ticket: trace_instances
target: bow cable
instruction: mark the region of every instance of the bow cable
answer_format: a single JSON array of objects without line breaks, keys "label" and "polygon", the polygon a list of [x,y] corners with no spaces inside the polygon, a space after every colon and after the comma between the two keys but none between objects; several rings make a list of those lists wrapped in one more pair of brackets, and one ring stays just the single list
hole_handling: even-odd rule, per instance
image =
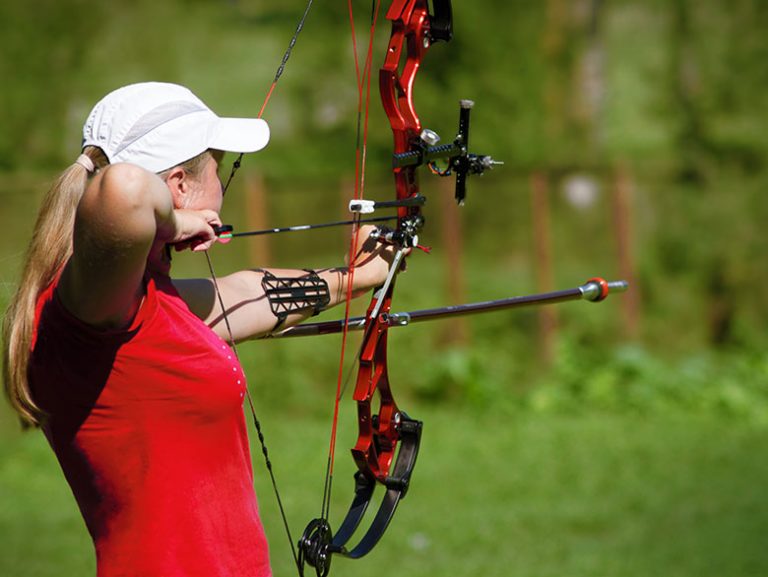
[{"label": "bow cable", "polygon": [[[302,570],[295,544],[291,532],[272,466],[261,425],[256,413],[252,396],[245,378],[245,392],[253,422],[255,426],[265,461],[265,465],[269,474],[286,534],[298,573],[302,574]],[[302,15],[293,34],[272,82],[256,118],[261,118],[290,57],[299,35],[303,29],[306,20],[314,0],[308,0]],[[217,279],[209,252],[205,251],[207,263],[214,289],[226,328],[230,346],[239,362],[240,360],[226,308],[219,287]],[[237,171],[240,167],[243,156],[241,152],[234,162],[226,183],[222,189],[222,194],[226,193]]]},{"label": "bow cable", "polygon": [[[266,468],[269,474],[283,523],[291,549],[295,564],[299,568],[300,564],[292,535],[276,480],[260,421],[257,416],[253,399],[248,386],[247,378],[243,370],[243,373],[246,397],[265,461]],[[222,311],[222,317],[225,323],[230,346],[239,364],[240,360],[229,320],[212,263],[209,252],[205,251],[206,258],[218,303]]]},{"label": "bow cable", "polygon": [[[278,67],[273,80],[258,113],[257,118],[261,119],[276,87],[285,69],[287,63],[297,42],[298,37],[302,31],[306,20],[314,0],[308,0],[303,13],[298,23],[293,35]],[[227,192],[228,188],[232,181],[236,172],[240,168],[244,153],[240,153],[234,162],[226,183],[223,188],[223,193]]]},{"label": "bow cable", "polygon": [[[362,70],[360,66],[352,0],[348,0],[348,8],[358,93],[357,122],[356,139],[354,200],[360,200],[363,196],[365,181],[365,172],[369,118],[371,77],[374,37],[381,0],[372,0],[368,47]],[[333,415],[320,520],[327,521],[329,517],[340,403],[348,378],[344,380],[344,368],[350,311],[356,258],[358,254],[358,234],[360,218],[359,213],[355,213],[348,258],[348,270],[343,331]]]}]

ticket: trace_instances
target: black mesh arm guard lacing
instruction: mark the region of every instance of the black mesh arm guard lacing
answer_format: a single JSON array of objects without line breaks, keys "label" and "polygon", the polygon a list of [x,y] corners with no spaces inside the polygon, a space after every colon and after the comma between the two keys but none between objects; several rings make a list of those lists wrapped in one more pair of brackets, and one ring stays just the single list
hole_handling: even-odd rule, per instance
[{"label": "black mesh arm guard lacing", "polygon": [[300,277],[278,277],[268,271],[263,270],[262,286],[270,305],[271,310],[278,320],[275,330],[283,324],[290,313],[312,310],[314,316],[318,314],[330,303],[330,292],[327,282],[318,275],[315,271],[307,270],[308,275]]}]

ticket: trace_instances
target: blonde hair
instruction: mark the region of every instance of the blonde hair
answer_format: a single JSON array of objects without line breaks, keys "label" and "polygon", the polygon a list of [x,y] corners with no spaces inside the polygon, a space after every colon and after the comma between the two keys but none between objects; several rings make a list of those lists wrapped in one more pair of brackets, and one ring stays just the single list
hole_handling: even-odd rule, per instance
[{"label": "blonde hair", "polygon": [[[28,370],[32,349],[36,307],[39,296],[53,281],[72,254],[73,233],[76,210],[85,190],[90,174],[82,164],[73,163],[55,181],[44,198],[39,210],[31,241],[26,253],[19,285],[6,311],[2,327],[3,347],[3,379],[8,400],[21,419],[23,426],[40,426],[46,414],[35,402],[31,393],[28,378]],[[211,153],[207,151],[179,165],[194,178],[198,176]],[[110,163],[100,148],[88,146],[82,152],[92,160],[97,171]],[[158,175],[162,178],[166,175],[166,171]]]},{"label": "blonde hair", "polygon": [[[210,149],[178,165],[181,168],[194,179],[199,178],[206,163],[211,156],[223,156],[224,152]],[[157,174],[161,179],[165,180],[167,176],[175,167],[172,167]]]}]

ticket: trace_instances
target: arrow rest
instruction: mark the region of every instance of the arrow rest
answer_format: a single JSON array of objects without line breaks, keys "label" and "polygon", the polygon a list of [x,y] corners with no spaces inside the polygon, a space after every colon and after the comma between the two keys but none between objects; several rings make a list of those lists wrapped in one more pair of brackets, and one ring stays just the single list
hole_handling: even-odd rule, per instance
[{"label": "arrow rest", "polygon": [[399,225],[397,229],[393,230],[387,227],[379,227],[371,233],[371,237],[402,248],[419,248],[425,252],[430,252],[430,248],[419,245],[419,238],[418,234],[425,222],[425,218],[420,214],[416,214],[399,220]]}]

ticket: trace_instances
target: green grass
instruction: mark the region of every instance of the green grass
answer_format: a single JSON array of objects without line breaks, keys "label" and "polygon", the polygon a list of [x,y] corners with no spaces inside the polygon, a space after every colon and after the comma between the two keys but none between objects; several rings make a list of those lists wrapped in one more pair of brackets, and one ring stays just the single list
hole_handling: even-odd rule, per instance
[{"label": "green grass", "polygon": [[[506,576],[740,576],[768,574],[768,559],[763,538],[768,530],[768,506],[763,489],[768,482],[768,462],[764,458],[768,429],[725,418],[615,416],[593,412],[578,415],[524,414],[417,407],[410,412],[426,421],[422,449],[410,492],[381,543],[367,558],[357,561],[334,559],[332,574],[338,577],[381,574],[382,567],[411,575]],[[0,574],[14,577],[94,574],[88,537],[57,465],[39,434],[16,435],[5,424],[0,445]],[[328,426],[322,419],[272,410],[261,416],[295,538],[319,508]],[[253,450],[261,507],[271,544],[275,575],[292,575],[290,555],[258,449]],[[348,448],[353,433],[345,424],[340,437],[332,522],[337,522],[352,495]]]}]

